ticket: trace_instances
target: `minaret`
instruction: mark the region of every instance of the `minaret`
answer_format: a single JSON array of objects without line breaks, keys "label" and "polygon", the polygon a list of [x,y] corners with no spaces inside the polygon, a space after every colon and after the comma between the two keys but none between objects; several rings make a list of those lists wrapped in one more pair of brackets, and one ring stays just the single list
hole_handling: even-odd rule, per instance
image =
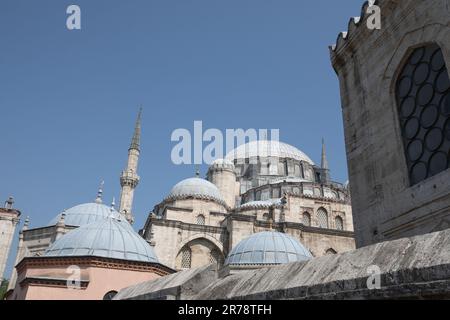
[{"label": "minaret", "polygon": [[321,168],[324,169],[328,170],[329,169],[328,165],[328,161],[326,156],[326,152],[325,141],[322,137],[322,145],[321,162]]},{"label": "minaret", "polygon": [[326,154],[326,150],[325,141],[326,140],[322,139],[322,144],[321,163],[321,167],[322,175],[321,173],[322,181],[325,183],[329,183],[330,181],[330,172],[327,158]]},{"label": "minaret", "polygon": [[140,152],[141,123],[142,107],[139,112],[135,127],[134,133],[128,153],[128,160],[127,167],[122,173],[120,180],[121,186],[120,207],[119,211],[130,223],[134,223],[134,218],[132,212],[133,199],[134,195],[134,190],[137,186],[139,182],[139,176],[137,175],[138,163]]}]

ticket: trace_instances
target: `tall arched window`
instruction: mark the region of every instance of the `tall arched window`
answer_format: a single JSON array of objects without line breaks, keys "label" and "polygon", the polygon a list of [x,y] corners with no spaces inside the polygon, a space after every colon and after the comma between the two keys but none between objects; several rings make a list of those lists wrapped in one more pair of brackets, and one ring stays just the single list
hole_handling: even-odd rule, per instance
[{"label": "tall arched window", "polygon": [[205,225],[205,216],[201,214],[197,216],[197,224],[200,225]]},{"label": "tall arched window", "polygon": [[302,221],[303,225],[307,226],[311,226],[311,217],[309,213],[308,212],[304,212],[302,216]]},{"label": "tall arched window", "polygon": [[192,253],[190,248],[186,247],[187,248],[183,248],[181,258],[181,267],[184,269],[190,269],[191,267]]},{"label": "tall arched window", "polygon": [[336,216],[335,221],[335,226],[336,230],[344,230],[344,225],[343,220],[340,216]]},{"label": "tall arched window", "polygon": [[450,82],[449,75],[441,49],[437,44],[431,44],[415,49],[411,54],[402,69],[396,84],[396,97],[402,137],[411,186],[415,185],[424,180],[436,175],[449,168],[450,134]]},{"label": "tall arched window", "polygon": [[328,219],[328,214],[325,208],[319,208],[317,212],[317,214],[318,224],[320,228],[329,228]]}]

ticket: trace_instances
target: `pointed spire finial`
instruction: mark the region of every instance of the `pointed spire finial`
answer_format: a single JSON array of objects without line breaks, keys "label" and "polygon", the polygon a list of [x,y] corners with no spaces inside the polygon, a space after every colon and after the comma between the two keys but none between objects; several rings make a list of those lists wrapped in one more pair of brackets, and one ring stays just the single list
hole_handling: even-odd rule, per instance
[{"label": "pointed spire finial", "polygon": [[14,199],[11,195],[5,202],[5,208],[8,209],[12,209],[14,204]]},{"label": "pointed spire finial", "polygon": [[114,211],[115,209],[115,204],[116,206],[115,201],[115,197],[113,197],[111,205],[111,210]]},{"label": "pointed spire finial", "polygon": [[24,224],[21,231],[23,232],[24,231],[28,230],[29,226],[30,219],[28,215],[25,220]]},{"label": "pointed spire finial", "polygon": [[140,147],[141,129],[141,123],[142,111],[142,107],[140,107],[140,108],[136,122],[135,127],[134,133],[130,147],[130,149],[134,149],[140,151]]},{"label": "pointed spire finial", "polygon": [[200,170],[199,165],[197,165],[195,166],[196,170],[196,173],[195,174],[197,178],[200,177]]},{"label": "pointed spire finial", "polygon": [[104,183],[104,181],[102,181],[99,187],[96,200],[95,201],[96,203],[101,204],[103,202],[102,199]]},{"label": "pointed spire finial", "polygon": [[326,139],[322,138],[322,146],[321,163],[321,168],[325,169],[329,169],[328,162],[326,154],[325,140]]}]

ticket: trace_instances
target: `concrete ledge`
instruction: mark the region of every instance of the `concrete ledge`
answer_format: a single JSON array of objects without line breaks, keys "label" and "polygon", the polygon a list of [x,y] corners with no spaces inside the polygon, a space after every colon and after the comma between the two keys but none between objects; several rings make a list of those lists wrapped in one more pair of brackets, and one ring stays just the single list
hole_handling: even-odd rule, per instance
[{"label": "concrete ledge", "polygon": [[[301,300],[314,299],[318,300],[345,299],[437,299],[450,298],[450,229],[430,234],[381,243],[341,254],[325,256],[307,261],[265,268],[235,272],[226,268],[219,271],[212,265],[197,269],[184,271],[122,290],[114,299],[140,299],[221,300],[225,299],[236,300],[259,300],[296,299]],[[372,290],[368,288],[368,279],[371,284],[378,276],[380,287]],[[379,272],[375,275],[372,270]]]},{"label": "concrete ledge", "polygon": [[[382,243],[341,254],[317,258],[310,261],[248,271],[232,274],[213,283],[196,295],[193,299],[253,299],[260,300],[283,299],[357,299],[450,298],[450,229],[440,232]],[[367,285],[370,274],[369,267],[378,266],[380,273],[380,289],[370,290]]]},{"label": "concrete ledge", "polygon": [[209,265],[201,268],[186,270],[154,280],[146,282],[130,287],[121,290],[114,298],[114,300],[186,300],[190,299],[211,283],[218,279],[217,268],[213,265]]}]

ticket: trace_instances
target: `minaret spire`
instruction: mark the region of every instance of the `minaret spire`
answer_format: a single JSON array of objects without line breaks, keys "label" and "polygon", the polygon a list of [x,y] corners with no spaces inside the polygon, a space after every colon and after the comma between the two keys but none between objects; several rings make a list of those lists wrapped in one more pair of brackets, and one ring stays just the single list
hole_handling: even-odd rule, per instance
[{"label": "minaret spire", "polygon": [[321,168],[324,169],[328,170],[329,169],[328,162],[326,154],[326,150],[325,141],[323,137],[322,139],[322,146],[321,163]]},{"label": "minaret spire", "polygon": [[140,179],[137,173],[140,150],[141,130],[141,126],[142,108],[140,108],[137,118],[135,126],[134,132],[128,153],[128,160],[126,169],[122,173],[120,178],[121,188],[120,205],[119,212],[132,224],[134,220],[132,212],[132,208],[134,195],[134,191],[138,184]]},{"label": "minaret spire", "polygon": [[135,149],[139,151],[140,151],[140,147],[141,131],[141,122],[142,110],[142,106],[139,111],[135,126],[134,134],[130,145],[130,149]]}]

